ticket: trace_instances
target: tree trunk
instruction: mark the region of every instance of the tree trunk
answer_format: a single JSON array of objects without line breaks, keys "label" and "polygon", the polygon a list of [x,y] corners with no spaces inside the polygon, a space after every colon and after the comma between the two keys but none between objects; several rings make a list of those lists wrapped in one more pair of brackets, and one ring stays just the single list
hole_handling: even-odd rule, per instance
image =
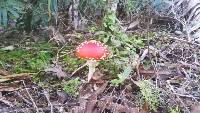
[{"label": "tree trunk", "polygon": [[79,22],[78,8],[79,4],[79,0],[73,0],[71,5],[69,9],[69,15],[70,23],[72,23],[72,28],[75,30],[77,30]]},{"label": "tree trunk", "polygon": [[113,11],[115,14],[117,10],[117,6],[119,2],[119,0],[107,0],[107,11]]}]

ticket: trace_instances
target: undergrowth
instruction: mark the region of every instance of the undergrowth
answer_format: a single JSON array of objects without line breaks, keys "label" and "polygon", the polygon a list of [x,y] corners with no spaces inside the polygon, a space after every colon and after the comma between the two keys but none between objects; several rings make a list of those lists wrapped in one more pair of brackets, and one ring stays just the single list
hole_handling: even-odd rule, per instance
[{"label": "undergrowth", "polygon": [[64,69],[67,73],[71,73],[79,67],[80,67],[81,64],[84,64],[85,61],[81,59],[75,58],[77,57],[72,57],[69,55],[64,55],[60,61],[64,64],[66,64],[66,68]]},{"label": "undergrowth", "polygon": [[[45,69],[50,68],[51,68],[52,62],[57,56],[55,55],[58,51],[59,47],[51,43],[39,43],[37,44],[29,44],[25,49],[21,49],[24,47],[15,48],[14,50],[6,50],[0,49],[0,68],[7,70],[12,73],[37,73],[32,76],[32,80],[40,86],[44,87],[53,88],[57,88],[61,86],[65,92],[66,92],[71,95],[78,95],[78,90],[79,80],[78,78],[67,81],[66,80],[62,81],[59,81],[57,77],[53,76],[52,75],[47,77],[48,73],[47,76],[44,71]],[[64,56],[60,57],[59,61],[61,64],[61,66],[65,66],[67,67],[62,69],[67,73],[71,73],[79,67],[79,64],[83,64],[84,60],[79,59],[74,57],[71,57],[70,54],[62,53],[63,52],[72,50],[72,46],[69,46],[64,48],[62,52],[60,54]]]},{"label": "undergrowth", "polygon": [[180,113],[180,110],[178,106],[174,107],[170,107],[169,109],[169,113]]},{"label": "undergrowth", "polygon": [[159,104],[159,100],[160,94],[158,88],[157,88],[148,80],[141,80],[143,81],[139,81],[139,84],[141,96],[141,101],[142,103],[147,102],[149,105],[151,110],[156,111],[157,108]]},{"label": "undergrowth", "polygon": [[0,50],[0,67],[10,71],[14,73],[18,73],[33,72],[37,72],[42,69],[43,69],[50,64],[50,62],[53,56],[53,51],[48,48],[52,46],[51,44],[37,44],[32,47],[29,47],[33,49],[24,49],[6,50]]},{"label": "undergrowth", "polygon": [[80,83],[80,79],[78,78],[74,78],[76,79],[72,79],[68,81],[65,81],[64,84],[63,90],[67,93],[73,96],[77,96],[79,93],[78,94],[78,90]]},{"label": "undergrowth", "polygon": [[137,54],[137,50],[139,50],[143,48],[144,46],[144,39],[145,37],[140,35],[134,34],[128,34],[124,32],[122,28],[120,28],[120,27],[116,21],[117,19],[115,12],[111,11],[107,11],[107,12],[103,20],[102,26],[101,29],[100,29],[93,27],[95,26],[91,27],[90,32],[93,33],[98,32],[98,39],[105,43],[108,46],[111,53],[111,54],[108,59],[100,63],[100,67],[101,67],[106,70],[111,76],[113,75],[115,76],[116,74],[118,78],[113,80],[112,83],[115,85],[117,85],[121,83],[130,75],[133,70],[134,66],[133,64],[135,61],[135,55]]}]

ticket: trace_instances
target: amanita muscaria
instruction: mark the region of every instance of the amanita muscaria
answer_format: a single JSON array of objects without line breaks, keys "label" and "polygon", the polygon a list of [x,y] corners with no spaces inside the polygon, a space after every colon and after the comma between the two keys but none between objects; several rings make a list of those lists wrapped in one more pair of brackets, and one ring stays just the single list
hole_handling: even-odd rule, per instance
[{"label": "amanita muscaria", "polygon": [[102,43],[99,41],[94,40],[90,40],[88,41],[82,42],[76,49],[75,53],[77,57],[82,58],[80,59],[85,59],[87,60],[86,64],[88,65],[89,69],[88,78],[88,80],[89,82],[92,77],[95,71],[96,66],[98,66],[98,61],[99,61],[103,60],[107,58],[109,54],[108,48]]}]

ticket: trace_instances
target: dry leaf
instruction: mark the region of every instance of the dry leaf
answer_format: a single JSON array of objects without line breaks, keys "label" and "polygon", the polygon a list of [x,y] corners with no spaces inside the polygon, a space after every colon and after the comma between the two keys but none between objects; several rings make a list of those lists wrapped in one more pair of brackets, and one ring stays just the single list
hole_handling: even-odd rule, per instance
[{"label": "dry leaf", "polygon": [[63,104],[64,102],[70,98],[68,94],[66,92],[62,91],[57,91],[58,98],[58,102]]},{"label": "dry leaf", "polygon": [[122,105],[120,104],[114,103],[114,106],[116,106],[115,111],[114,113],[139,113],[139,108],[135,107],[136,108],[131,108],[127,106]]},{"label": "dry leaf", "polygon": [[136,27],[139,23],[140,22],[137,18],[137,20],[135,20],[129,24],[129,25],[126,29],[126,30]]},{"label": "dry leaf", "polygon": [[0,69],[0,75],[5,76],[3,75],[7,76],[5,75],[10,75],[10,72],[7,71],[3,69]]},{"label": "dry leaf", "polygon": [[53,26],[49,26],[49,28],[47,29],[52,30],[53,34],[52,32],[53,36],[50,40],[50,41],[53,40],[55,40],[58,44],[59,42],[64,44],[66,42],[64,38],[60,32],[58,31],[60,30],[56,30]]},{"label": "dry leaf", "polygon": [[1,91],[0,93],[0,102],[1,102],[11,107],[14,107],[13,103],[9,101],[4,97],[3,98]]},{"label": "dry leaf", "polygon": [[45,69],[45,72],[54,72],[57,76],[58,78],[62,78],[63,76],[63,78],[67,77],[67,74],[63,71],[61,66],[60,65],[56,65],[55,67]]},{"label": "dry leaf", "polygon": [[19,89],[20,88],[18,88],[15,86],[9,87],[11,86],[0,86],[0,92],[7,91],[15,91]]},{"label": "dry leaf", "polygon": [[191,113],[200,113],[200,105],[195,105],[191,107]]},{"label": "dry leaf", "polygon": [[92,92],[91,96],[87,99],[90,99],[86,102],[85,107],[84,113],[92,113],[96,112],[97,113],[98,111],[99,110],[95,110],[95,106],[97,105],[98,99],[97,101],[97,96],[102,93],[105,89],[108,83],[109,82],[105,82],[100,88],[99,86],[99,90],[98,88],[95,92]]},{"label": "dry leaf", "polygon": [[148,107],[148,103],[146,101],[143,105],[142,110],[141,109],[140,113],[149,113]]},{"label": "dry leaf", "polygon": [[103,73],[100,73],[102,72],[98,69],[96,69],[92,77],[93,80],[98,81],[102,81],[101,78],[103,77]]},{"label": "dry leaf", "polygon": [[144,69],[141,65],[139,69],[139,74],[143,76],[146,80],[147,79],[151,78],[156,75],[159,75],[159,79],[164,80],[171,78],[173,76],[170,70],[160,70],[148,69]]}]

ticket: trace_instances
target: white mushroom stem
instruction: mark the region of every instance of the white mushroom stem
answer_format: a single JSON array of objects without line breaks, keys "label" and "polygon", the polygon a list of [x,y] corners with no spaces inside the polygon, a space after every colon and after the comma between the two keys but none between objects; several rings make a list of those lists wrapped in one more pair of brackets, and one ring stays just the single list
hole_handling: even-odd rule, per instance
[{"label": "white mushroom stem", "polygon": [[97,67],[99,63],[97,61],[91,60],[87,60],[87,64],[89,68],[88,79],[88,83],[90,81],[93,76],[93,75],[95,71],[96,65]]}]

